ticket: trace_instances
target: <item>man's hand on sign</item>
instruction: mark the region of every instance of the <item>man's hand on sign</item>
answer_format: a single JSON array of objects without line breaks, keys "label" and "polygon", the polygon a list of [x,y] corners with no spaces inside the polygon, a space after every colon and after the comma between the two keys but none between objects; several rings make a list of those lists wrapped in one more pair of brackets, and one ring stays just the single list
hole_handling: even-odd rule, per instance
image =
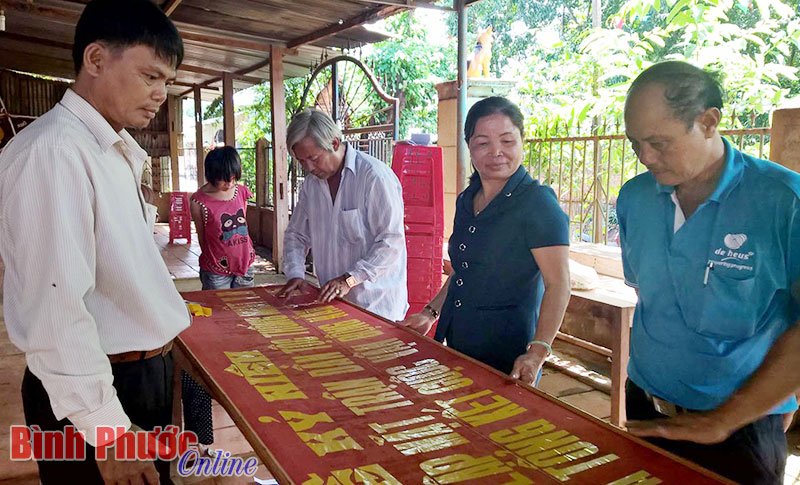
[{"label": "man's hand on sign", "polygon": [[713,412],[693,412],[680,414],[675,417],[642,421],[628,421],[626,426],[629,433],[641,437],[658,437],[673,440],[689,441],[702,444],[713,444],[722,442],[726,439],[735,431],[735,427],[729,425],[721,419]]},{"label": "man's hand on sign", "polygon": [[344,275],[330,280],[320,289],[320,294],[317,300],[323,303],[327,303],[338,297],[343,298],[350,290],[350,286],[346,283],[347,276]]},{"label": "man's hand on sign", "polygon": [[398,325],[404,326],[422,335],[426,335],[430,330],[436,321],[436,318],[426,312],[422,312],[410,315],[404,320],[398,323]]},{"label": "man's hand on sign", "polygon": [[276,295],[280,298],[283,298],[291,296],[297,291],[303,292],[307,290],[311,285],[302,278],[291,278]]}]

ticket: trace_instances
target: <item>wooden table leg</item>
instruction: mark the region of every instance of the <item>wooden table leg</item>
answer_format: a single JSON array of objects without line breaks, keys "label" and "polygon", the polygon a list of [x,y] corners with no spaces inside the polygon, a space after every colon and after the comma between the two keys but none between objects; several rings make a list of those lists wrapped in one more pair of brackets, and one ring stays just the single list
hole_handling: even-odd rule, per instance
[{"label": "wooden table leg", "polygon": [[612,424],[621,427],[625,425],[625,383],[627,379],[627,367],[629,356],[630,330],[634,308],[621,308],[617,310],[617,318],[614,319],[612,354],[611,385],[611,415],[610,420]]}]

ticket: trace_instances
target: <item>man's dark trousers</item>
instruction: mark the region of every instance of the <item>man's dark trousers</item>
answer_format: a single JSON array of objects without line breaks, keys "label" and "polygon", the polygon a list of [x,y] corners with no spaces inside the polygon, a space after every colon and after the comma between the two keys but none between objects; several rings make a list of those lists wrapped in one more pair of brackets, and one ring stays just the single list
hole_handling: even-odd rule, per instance
[{"label": "man's dark trousers", "polygon": [[[149,359],[130,362],[111,364],[114,380],[113,384],[123,408],[133,423],[145,430],[151,430],[157,426],[164,428],[172,423],[173,386],[173,359],[171,353],[164,356],[160,355]],[[78,483],[90,485],[104,483],[94,458],[96,449],[86,444],[85,461],[37,461],[42,485],[70,483]],[[22,395],[25,418],[28,426],[38,425],[42,431],[61,430],[72,423],[66,419],[58,421],[53,414],[48,396],[40,380],[26,368],[22,384]],[[162,485],[172,484],[169,475],[170,462],[157,461],[156,466]]]},{"label": "man's dark trousers", "polygon": [[[783,485],[787,453],[787,447],[783,424],[782,416],[779,414],[766,416],[736,431],[725,441],[711,446],[684,441],[677,441],[660,438],[644,438],[653,444],[737,482],[746,485]],[[666,417],[657,412],[643,390],[629,379],[626,384],[626,411],[628,420],[647,420]]]}]

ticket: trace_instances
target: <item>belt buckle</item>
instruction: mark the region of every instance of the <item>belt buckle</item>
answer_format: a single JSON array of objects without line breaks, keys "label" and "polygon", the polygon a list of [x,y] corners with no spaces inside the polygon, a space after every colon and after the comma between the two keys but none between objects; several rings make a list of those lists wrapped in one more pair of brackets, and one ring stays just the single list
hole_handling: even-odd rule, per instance
[{"label": "belt buckle", "polygon": [[678,410],[675,404],[668,401],[662,399],[656,396],[652,396],[652,400],[655,410],[661,414],[665,415],[669,417],[674,417],[678,415]]},{"label": "belt buckle", "polygon": [[173,341],[171,341],[163,347],[162,348],[160,354],[162,357],[167,355],[172,349],[173,345]]}]

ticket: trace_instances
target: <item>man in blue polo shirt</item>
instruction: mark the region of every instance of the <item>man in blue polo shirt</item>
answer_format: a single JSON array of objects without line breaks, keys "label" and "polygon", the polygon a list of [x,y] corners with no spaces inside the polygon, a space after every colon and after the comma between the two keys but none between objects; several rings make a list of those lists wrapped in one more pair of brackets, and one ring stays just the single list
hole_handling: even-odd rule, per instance
[{"label": "man in blue polo shirt", "polygon": [[[723,93],[718,82],[707,72],[682,62],[664,62],[646,70],[632,83],[625,105],[626,132],[639,159],[649,170],[625,184],[619,195],[617,209],[626,282],[637,289],[639,297],[632,329],[626,405],[628,420],[650,420],[662,418],[662,422],[630,423],[629,430],[643,436],[664,436],[650,439],[656,444],[741,483],[782,484],[787,450],[783,420],[798,408],[791,388],[779,387],[781,393],[768,397],[757,394],[783,379],[779,370],[796,358],[797,349],[780,344],[779,339],[797,341],[800,313],[797,291],[800,274],[800,175],[782,167],[741,153],[719,134]],[[663,420],[666,416],[690,430],[706,430],[706,434],[689,432],[670,434]],[[748,407],[761,410],[743,422],[741,418]]]}]

